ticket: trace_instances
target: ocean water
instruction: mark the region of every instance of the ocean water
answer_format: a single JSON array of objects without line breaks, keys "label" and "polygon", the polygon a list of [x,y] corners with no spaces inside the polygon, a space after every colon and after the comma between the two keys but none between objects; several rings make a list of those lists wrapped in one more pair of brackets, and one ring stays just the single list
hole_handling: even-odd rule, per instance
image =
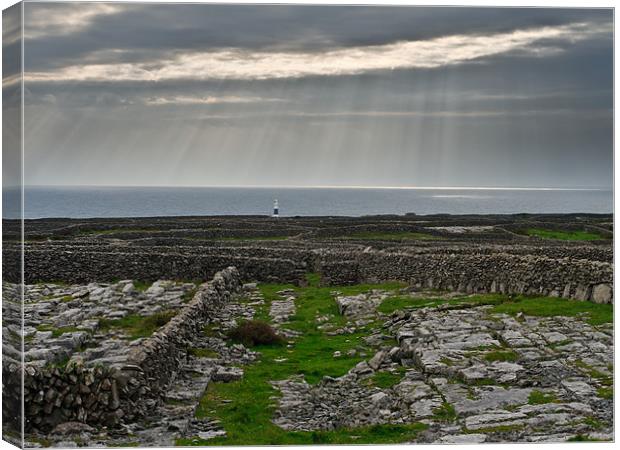
[{"label": "ocean water", "polygon": [[[331,215],[358,216],[378,214],[403,214],[407,213],[426,214],[443,213],[456,214],[561,213],[573,212],[590,213],[611,213],[613,209],[613,192],[609,190],[559,190],[399,189],[309,188],[192,188],[144,187],[30,187],[25,189],[25,218],[40,218],[61,217],[65,218],[177,216],[192,215],[262,215],[271,214],[274,199],[278,198],[281,216],[314,216]],[[3,190],[3,218],[18,218],[18,212],[13,206],[19,197],[16,190]]]}]

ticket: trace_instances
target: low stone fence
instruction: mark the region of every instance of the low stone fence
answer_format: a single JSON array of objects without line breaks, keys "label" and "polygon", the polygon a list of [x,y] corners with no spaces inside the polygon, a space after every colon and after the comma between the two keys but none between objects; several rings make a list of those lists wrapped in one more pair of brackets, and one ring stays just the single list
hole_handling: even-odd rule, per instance
[{"label": "low stone fence", "polygon": [[129,363],[141,368],[143,376],[149,387],[152,394],[157,395],[165,388],[174,377],[176,372],[185,359],[193,337],[197,335],[208,321],[214,310],[223,307],[241,287],[240,274],[235,267],[229,268],[216,274],[212,281],[202,286],[188,305],[184,308],[162,328],[138,347],[132,350],[129,357]]},{"label": "low stone fence", "polygon": [[[98,251],[82,248],[70,250],[62,247],[43,246],[40,250],[34,246],[25,250],[24,278],[26,284],[48,281],[59,281],[78,284],[99,281],[109,281],[129,278],[144,281],[155,281],[159,279],[202,280],[211,278],[221,267],[233,266],[237,267],[243,279],[249,281],[275,282],[300,284],[307,269],[304,261],[279,258],[267,258],[232,256],[225,254],[211,254],[163,252],[145,250],[141,251]],[[7,281],[18,282],[20,278],[19,267],[19,248],[5,248],[3,252],[3,275]]]},{"label": "low stone fence", "polygon": [[[40,367],[26,365],[23,373],[26,428],[49,429],[62,422],[77,421],[91,424],[111,426],[125,419],[131,419],[146,414],[150,407],[154,406],[169,383],[174,380],[186,356],[191,337],[207,324],[214,311],[226,304],[241,286],[241,275],[236,268],[230,267],[216,274],[211,281],[202,285],[193,298],[180,312],[163,327],[131,351],[125,364],[118,367],[85,367],[78,365],[70,365],[66,367]],[[9,423],[19,421],[21,400],[22,365],[17,363],[3,364],[3,419]]]},{"label": "low stone fence", "polygon": [[478,254],[412,254],[373,252],[366,252],[354,256],[326,258],[321,269],[324,281],[329,284],[348,284],[394,280],[399,280],[422,287],[436,288],[473,293],[488,293],[499,292],[503,293],[551,296],[592,301],[598,303],[613,303],[613,265],[609,263],[568,258],[558,259],[527,255],[495,254],[482,255]]}]

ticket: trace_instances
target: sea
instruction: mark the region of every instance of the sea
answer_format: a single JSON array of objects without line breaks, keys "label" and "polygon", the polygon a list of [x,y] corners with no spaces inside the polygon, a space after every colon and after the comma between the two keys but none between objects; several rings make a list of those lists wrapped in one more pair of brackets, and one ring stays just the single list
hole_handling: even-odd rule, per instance
[{"label": "sea", "polygon": [[[525,213],[613,213],[613,190],[560,190],[455,188],[354,188],[194,187],[25,187],[24,205],[24,217],[28,219],[45,218],[91,218],[226,215],[268,215],[272,213],[274,199],[278,200],[281,216],[359,216],[383,214],[500,214]],[[19,218],[19,191],[15,189],[3,189],[3,218]]]}]

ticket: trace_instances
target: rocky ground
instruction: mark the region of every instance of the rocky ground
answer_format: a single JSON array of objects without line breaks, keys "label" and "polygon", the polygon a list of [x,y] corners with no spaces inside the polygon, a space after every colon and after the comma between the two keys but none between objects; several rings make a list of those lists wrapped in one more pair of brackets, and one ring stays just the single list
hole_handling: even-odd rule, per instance
[{"label": "rocky ground", "polygon": [[[581,435],[596,439],[611,440],[612,403],[607,390],[612,376],[613,346],[612,324],[591,326],[581,318],[516,316],[491,313],[492,307],[465,303],[456,305],[434,306],[410,311],[397,311],[384,322],[381,330],[367,337],[379,349],[372,358],[359,363],[343,376],[335,378],[327,377],[313,386],[300,377],[274,382],[282,394],[275,422],[283,428],[293,430],[332,430],[340,427],[353,428],[372,424],[421,422],[430,426],[418,439],[423,442],[461,443],[503,441],[562,441]],[[372,294],[338,298],[339,305],[349,305],[344,311],[349,313],[356,303],[370,305],[379,295]],[[394,385],[381,389],[366,382],[381,373],[395,374]],[[372,314],[369,309],[360,308],[355,311],[365,318]],[[391,345],[392,337],[396,338],[396,345]]]},{"label": "rocky ground", "polygon": [[[187,360],[161,402],[152,401],[152,413],[146,419],[109,429],[72,422],[61,424],[50,433],[32,432],[27,436],[27,446],[161,446],[180,445],[431,442],[435,443],[530,442],[580,440],[611,440],[613,423],[613,341],[612,306],[558,299],[476,295],[420,290],[397,283],[336,288],[319,286],[312,277],[306,287],[246,284],[243,293],[216,314],[188,350]],[[129,280],[111,284],[69,285],[40,284],[26,287],[26,317],[33,325],[25,328],[27,364],[65,364],[71,360],[105,364],[120,364],[127,349],[140,340],[133,323],[121,321],[135,316],[150,317],[179,309],[196,287],[192,284],[161,281],[145,287]],[[268,321],[285,340],[282,345],[248,347],[227,338],[229,331],[250,318]],[[2,328],[6,335],[16,331]]]},{"label": "rocky ground", "polygon": [[[146,286],[136,287],[132,279],[109,284],[65,285],[46,283],[24,286],[24,361],[31,366],[60,365],[79,361],[87,365],[117,365],[125,363],[125,357],[131,346],[139,344],[141,339],[158,327],[157,321],[168,321],[190,299],[196,287],[193,283],[185,283],[161,280]],[[19,353],[7,340],[3,347],[7,356],[19,361]],[[19,334],[19,321],[9,326],[8,331]],[[22,319],[17,315],[7,311],[5,317]],[[6,292],[15,289],[6,282],[3,288]],[[5,309],[16,305],[7,299],[4,305]],[[153,318],[153,324],[143,322],[146,318]]]},{"label": "rocky ground", "polygon": [[[28,433],[26,447],[66,447],[151,446],[173,446],[178,438],[186,436],[195,436],[201,439],[209,439],[226,434],[216,418],[195,418],[196,409],[209,383],[226,383],[241,379],[243,372],[242,366],[254,361],[259,354],[239,344],[231,344],[225,340],[226,333],[241,321],[251,319],[255,313],[251,300],[262,302],[261,297],[249,292],[243,297],[244,303],[233,302],[214,316],[209,325],[209,333],[198,335],[189,350],[186,362],[160,402],[152,401],[151,412],[147,418],[134,423],[125,423],[119,428],[108,429],[104,428],[98,429],[86,424],[71,422],[61,424],[49,433],[34,431]],[[193,290],[192,285],[156,282],[144,292],[151,302],[141,302],[140,308],[155,309],[152,293],[156,292],[159,300],[166,299],[168,308],[184,297],[183,290]],[[109,346],[109,341],[117,341],[117,335],[99,342],[100,346]],[[118,286],[113,285],[105,292],[119,292]],[[81,352],[76,352],[72,358],[79,356]],[[47,284],[46,289],[54,288]]]}]

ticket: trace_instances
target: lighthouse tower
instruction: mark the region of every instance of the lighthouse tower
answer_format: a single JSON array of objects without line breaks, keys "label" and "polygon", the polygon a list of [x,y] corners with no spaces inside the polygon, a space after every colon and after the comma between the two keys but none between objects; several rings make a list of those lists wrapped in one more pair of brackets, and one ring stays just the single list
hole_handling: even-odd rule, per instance
[{"label": "lighthouse tower", "polygon": [[274,198],[273,211],[272,217],[279,217],[279,209],[278,200]]}]

